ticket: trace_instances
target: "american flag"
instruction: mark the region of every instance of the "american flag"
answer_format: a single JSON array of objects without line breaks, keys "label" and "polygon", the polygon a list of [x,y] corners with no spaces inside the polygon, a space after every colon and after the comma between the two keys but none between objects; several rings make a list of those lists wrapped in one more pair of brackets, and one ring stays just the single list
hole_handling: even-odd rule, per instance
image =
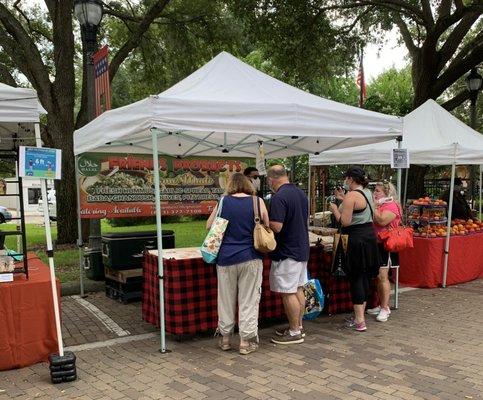
[{"label": "american flag", "polygon": [[110,89],[108,65],[108,46],[104,46],[93,55],[93,59],[95,75],[95,109],[96,117],[103,113],[105,111],[111,109]]},{"label": "american flag", "polygon": [[366,97],[366,85],[363,66],[363,54],[361,49],[360,63],[358,73],[356,80],[356,84],[358,87],[360,91],[359,100],[359,107],[363,107],[364,101]]}]

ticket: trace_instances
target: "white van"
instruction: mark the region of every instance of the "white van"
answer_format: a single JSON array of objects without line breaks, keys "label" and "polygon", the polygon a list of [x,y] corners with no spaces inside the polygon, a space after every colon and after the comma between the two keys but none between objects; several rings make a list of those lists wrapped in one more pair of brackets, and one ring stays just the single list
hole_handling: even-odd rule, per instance
[{"label": "white van", "polygon": [[[49,214],[50,220],[55,221],[57,220],[56,198],[56,194],[55,189],[49,189],[47,193],[47,196],[49,208]],[[38,204],[38,210],[42,215],[43,213],[43,199],[39,197]]]}]

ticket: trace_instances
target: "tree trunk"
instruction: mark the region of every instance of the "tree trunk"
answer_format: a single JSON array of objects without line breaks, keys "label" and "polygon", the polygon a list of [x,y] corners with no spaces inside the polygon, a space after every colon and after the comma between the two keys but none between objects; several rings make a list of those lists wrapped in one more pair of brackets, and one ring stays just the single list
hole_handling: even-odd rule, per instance
[{"label": "tree trunk", "polygon": [[57,196],[57,211],[58,227],[57,244],[75,243],[77,236],[77,203],[75,173],[75,161],[73,153],[73,143],[72,134],[69,140],[67,134],[60,147],[63,153],[62,162],[62,179],[56,182],[56,193],[60,193]]},{"label": "tree trunk", "polygon": [[409,170],[407,194],[406,199],[412,199],[419,198],[425,194],[424,181],[425,176],[429,169],[429,167],[427,166],[411,165]]},{"label": "tree trunk", "polygon": [[[436,66],[437,68],[436,41],[428,39],[419,52],[413,57],[412,72],[412,77],[414,93],[413,102],[413,110],[432,98],[434,99],[438,96],[434,96],[433,89],[434,83],[437,79]],[[425,176],[429,169],[428,166],[411,165],[409,170],[407,191],[406,198],[418,198],[425,194],[424,182]]]},{"label": "tree trunk", "polygon": [[75,160],[73,152],[73,116],[71,111],[64,112],[60,108],[57,115],[48,117],[49,132],[53,140],[54,147],[62,150],[62,179],[56,181],[57,215],[57,224],[58,228],[57,241],[58,244],[68,244],[75,243],[77,238],[77,197],[75,175]]}]

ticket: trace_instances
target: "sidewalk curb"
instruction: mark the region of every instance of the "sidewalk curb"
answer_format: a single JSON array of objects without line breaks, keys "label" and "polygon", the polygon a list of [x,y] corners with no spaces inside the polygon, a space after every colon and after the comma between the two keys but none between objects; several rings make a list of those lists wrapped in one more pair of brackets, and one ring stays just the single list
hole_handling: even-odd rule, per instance
[{"label": "sidewalk curb", "polygon": [[[65,296],[78,295],[80,294],[80,286],[79,281],[74,281],[72,282],[66,282],[61,284],[61,296]],[[84,293],[93,292],[101,292],[105,290],[105,281],[96,281],[85,279],[84,282]]]}]

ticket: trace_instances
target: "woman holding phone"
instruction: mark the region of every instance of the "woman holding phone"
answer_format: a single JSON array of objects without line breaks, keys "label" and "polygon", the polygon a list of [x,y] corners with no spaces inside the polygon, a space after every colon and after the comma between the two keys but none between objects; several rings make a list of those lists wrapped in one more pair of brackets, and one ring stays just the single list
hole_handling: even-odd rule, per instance
[{"label": "woman holding phone", "polygon": [[342,233],[348,235],[348,275],[355,317],[348,323],[348,327],[360,332],[366,331],[365,314],[366,305],[370,295],[370,281],[378,275],[380,263],[376,236],[373,224],[374,206],[372,193],[368,188],[368,179],[361,167],[353,166],[348,169],[345,175],[344,188],[348,191],[346,195],[340,188],[336,192],[337,197],[342,199],[342,203],[338,208],[336,204],[331,204],[331,210],[336,220],[342,227]]}]

